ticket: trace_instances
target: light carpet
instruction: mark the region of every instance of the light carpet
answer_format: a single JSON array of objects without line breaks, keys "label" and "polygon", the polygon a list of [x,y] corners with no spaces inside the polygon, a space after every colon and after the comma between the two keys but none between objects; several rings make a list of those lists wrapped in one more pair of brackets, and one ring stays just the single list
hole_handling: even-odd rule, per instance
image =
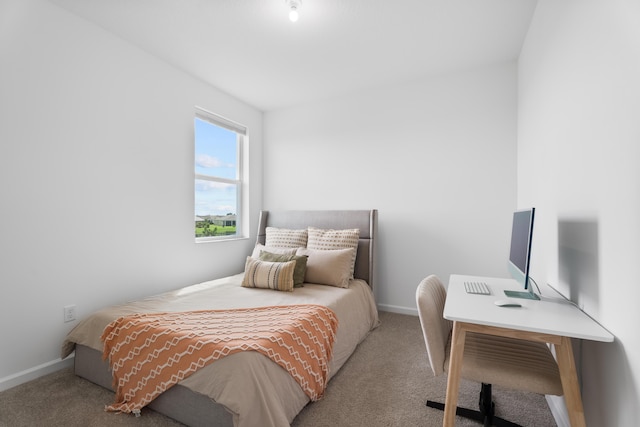
[{"label": "light carpet", "polygon": [[[444,402],[446,387],[446,376],[434,377],[430,369],[418,317],[384,312],[380,312],[381,325],[370,334],[329,384],[324,399],[307,405],[292,423],[292,427],[327,427],[331,426],[366,427],[416,426],[433,427],[442,425],[442,412],[425,406],[426,399]],[[45,426],[130,426],[135,427],[158,426],[182,426],[177,422],[144,407],[141,418],[104,411],[104,405],[112,402],[114,393],[74,375],[70,369],[64,369],[0,393],[0,427]],[[494,387],[494,397],[497,415],[525,426],[543,427],[556,425],[544,397],[539,395],[508,390]],[[476,409],[480,384],[462,380],[458,405]],[[456,426],[478,426],[478,423],[457,417]]]}]

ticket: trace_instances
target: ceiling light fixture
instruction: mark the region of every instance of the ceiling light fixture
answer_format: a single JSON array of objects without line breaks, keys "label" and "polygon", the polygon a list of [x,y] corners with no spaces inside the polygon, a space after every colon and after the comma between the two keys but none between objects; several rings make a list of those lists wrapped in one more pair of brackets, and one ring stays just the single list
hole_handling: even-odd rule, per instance
[{"label": "ceiling light fixture", "polygon": [[298,21],[299,16],[298,12],[298,8],[299,8],[301,4],[301,0],[286,0],[290,10],[289,13],[289,18],[291,22],[295,22]]}]

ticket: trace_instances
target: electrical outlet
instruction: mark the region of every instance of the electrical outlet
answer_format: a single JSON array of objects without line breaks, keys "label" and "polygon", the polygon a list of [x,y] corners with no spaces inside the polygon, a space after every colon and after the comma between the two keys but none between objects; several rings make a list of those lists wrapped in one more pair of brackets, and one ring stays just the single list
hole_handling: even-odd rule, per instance
[{"label": "electrical outlet", "polygon": [[74,305],[64,306],[64,322],[70,322],[76,320],[76,306]]}]

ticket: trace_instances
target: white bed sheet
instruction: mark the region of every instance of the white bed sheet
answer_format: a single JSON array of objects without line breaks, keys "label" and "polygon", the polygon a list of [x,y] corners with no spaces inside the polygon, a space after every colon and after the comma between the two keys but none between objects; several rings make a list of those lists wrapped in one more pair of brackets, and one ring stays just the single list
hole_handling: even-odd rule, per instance
[{"label": "white bed sheet", "polygon": [[[79,323],[68,335],[63,346],[62,356],[65,357],[73,351],[75,342],[102,351],[101,333],[111,321],[121,316],[143,312],[168,312],[300,304],[319,304],[331,308],[338,317],[338,330],[329,372],[330,379],[346,361],[358,345],[379,322],[376,306],[370,287],[362,280],[353,280],[348,288],[341,288],[305,283],[303,288],[295,288],[293,292],[280,292],[266,289],[244,288],[240,286],[244,274],[240,274],[206,282],[144,299],[102,309]],[[310,400],[289,373],[262,354],[255,352],[241,352],[223,358],[205,367],[179,383],[193,391],[208,396],[232,413],[235,427],[264,426],[287,427]]]}]

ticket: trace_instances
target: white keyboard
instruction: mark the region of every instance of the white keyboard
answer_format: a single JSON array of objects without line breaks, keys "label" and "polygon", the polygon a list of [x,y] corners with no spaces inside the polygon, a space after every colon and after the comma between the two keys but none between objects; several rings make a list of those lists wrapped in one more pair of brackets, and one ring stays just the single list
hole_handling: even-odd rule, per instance
[{"label": "white keyboard", "polygon": [[489,288],[486,283],[482,282],[472,281],[465,281],[464,284],[466,292],[472,294],[490,295],[491,293]]}]

